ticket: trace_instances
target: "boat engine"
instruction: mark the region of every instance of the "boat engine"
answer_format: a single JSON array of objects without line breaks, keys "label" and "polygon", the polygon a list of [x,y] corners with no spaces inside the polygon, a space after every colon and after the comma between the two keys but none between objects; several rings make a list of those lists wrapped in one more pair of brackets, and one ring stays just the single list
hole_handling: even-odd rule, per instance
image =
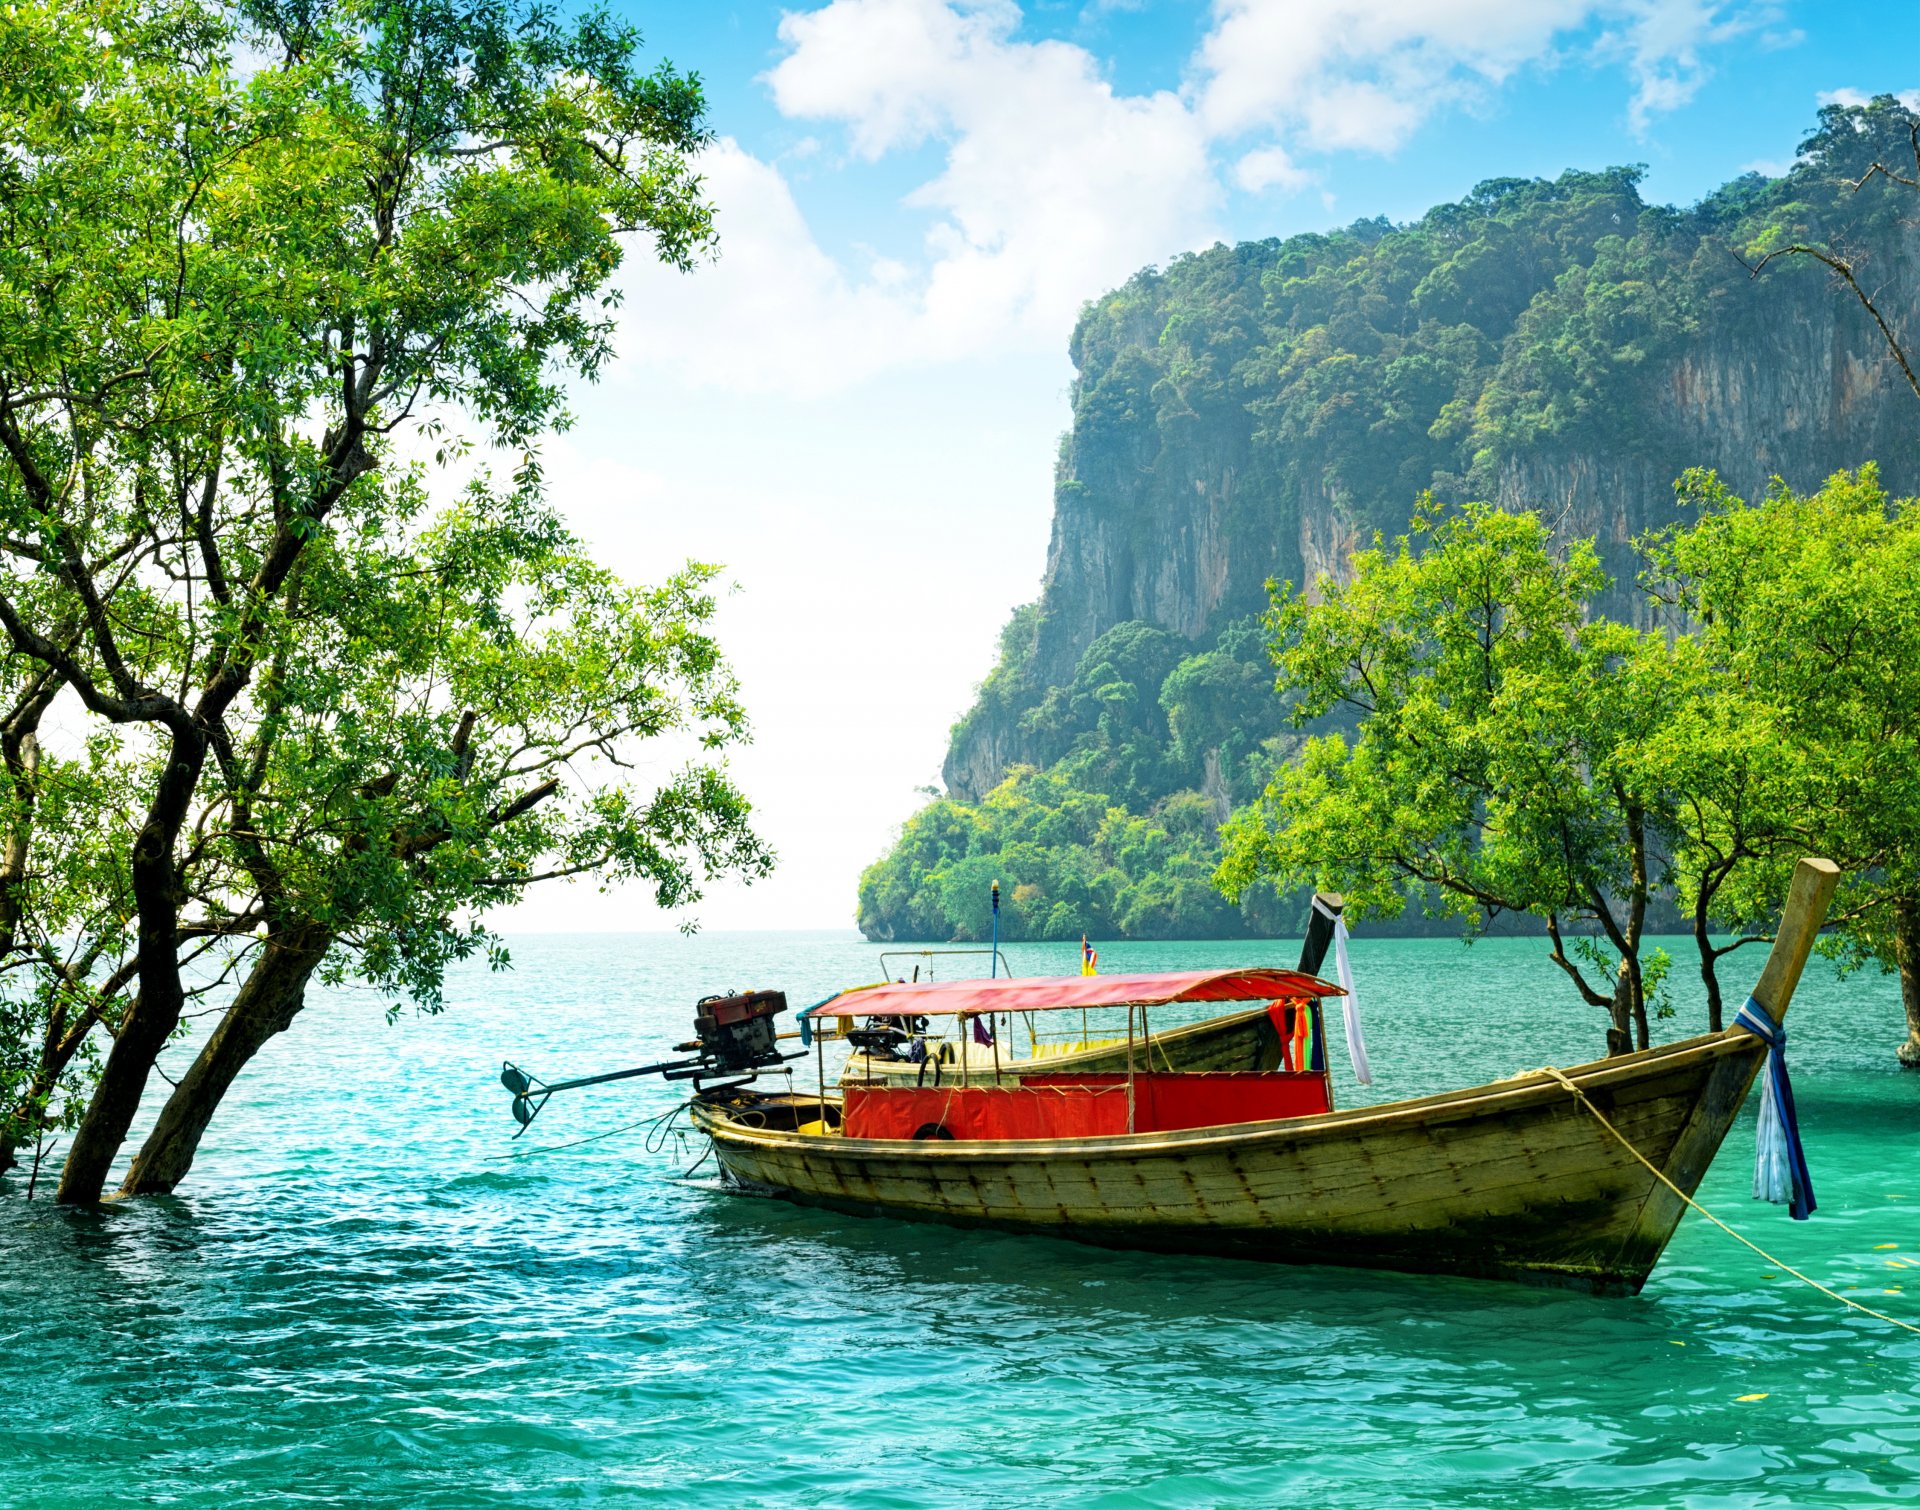
[{"label": "boat engine", "polygon": [[696,1040],[682,1048],[698,1048],[702,1061],[721,1073],[754,1070],[783,1062],[777,1048],[773,1018],[788,1008],[784,992],[762,990],[701,998],[696,1009]]},{"label": "boat engine", "polygon": [[845,1036],[852,1046],[863,1051],[873,1058],[891,1061],[918,1062],[926,1056],[924,1037],[930,1020],[922,1015],[904,1018],[869,1017],[863,1027],[850,1030]]},{"label": "boat engine", "polygon": [[[748,1084],[762,1071],[801,1057],[803,1053],[781,1054],[773,1019],[788,1008],[783,991],[754,990],[703,997],[696,1005],[695,1038],[675,1047],[692,1057],[548,1084],[509,1062],[503,1064],[500,1081],[513,1096],[511,1110],[523,1133],[551,1096],[558,1091],[652,1075],[668,1080],[692,1080],[696,1092]],[[708,1082],[727,1076],[736,1077],[713,1084]]]}]

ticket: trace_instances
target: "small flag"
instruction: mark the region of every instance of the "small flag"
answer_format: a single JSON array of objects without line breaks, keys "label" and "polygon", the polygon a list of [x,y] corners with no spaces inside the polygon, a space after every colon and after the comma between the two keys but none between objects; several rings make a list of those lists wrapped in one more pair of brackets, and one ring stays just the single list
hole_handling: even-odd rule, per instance
[{"label": "small flag", "polygon": [[1082,946],[1082,976],[1097,976],[1097,968],[1098,954],[1089,943],[1087,938],[1083,933]]}]

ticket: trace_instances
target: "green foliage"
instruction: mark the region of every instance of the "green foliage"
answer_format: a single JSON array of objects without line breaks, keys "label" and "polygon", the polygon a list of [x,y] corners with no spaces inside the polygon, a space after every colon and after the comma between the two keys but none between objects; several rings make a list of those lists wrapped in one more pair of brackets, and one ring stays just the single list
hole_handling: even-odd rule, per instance
[{"label": "green foliage", "polygon": [[[1316,734],[1229,825],[1220,881],[1230,895],[1256,880],[1341,889],[1357,917],[1398,914],[1411,882],[1471,933],[1503,909],[1542,918],[1556,959],[1588,1002],[1611,1011],[1611,1047],[1646,1046],[1648,1016],[1672,1014],[1663,988],[1674,961],[1644,942],[1651,890],[1671,886],[1690,918],[1714,1030],[1724,1024],[1718,962],[1771,928],[1799,857],[1819,853],[1839,862],[1845,874],[1828,947],[1848,962],[1900,972],[1911,1028],[1906,1059],[1920,1049],[1920,519],[1920,503],[1889,499],[1871,465],[1804,496],[1778,484],[1756,505],[1732,496],[1711,472],[1688,473],[1679,488],[1690,518],[1639,541],[1648,616],[1671,622],[1641,631],[1594,612],[1604,581],[1589,540],[1557,549],[1539,518],[1476,505],[1422,508],[1409,535],[1355,555],[1350,582],[1321,582],[1315,600],[1278,588],[1270,621],[1275,661],[1302,723],[1344,704],[1358,716],[1353,733]],[[1595,925],[1590,937],[1566,938],[1575,922]]]},{"label": "green foliage", "polygon": [[1837,475],[1813,495],[1799,495],[1779,484],[1758,504],[1735,498],[1710,474],[1689,474],[1682,493],[1699,511],[1696,521],[1649,541],[1650,583],[1690,617],[1701,654],[1744,715],[1743,744],[1731,753],[1721,743],[1709,747],[1705,764],[1769,770],[1773,791],[1764,807],[1784,839],[1734,876],[1720,909],[1736,921],[1748,921],[1777,906],[1795,852],[1827,853],[1845,867],[1834,948],[1850,961],[1902,972],[1911,1016],[1920,1024],[1920,688],[1920,501],[1890,499],[1872,466]]},{"label": "green foliage", "polygon": [[[1426,500],[1409,535],[1356,554],[1347,583],[1320,582],[1317,601],[1279,589],[1270,623],[1281,684],[1297,694],[1296,721],[1303,724],[1342,705],[1358,715],[1356,733],[1315,735],[1229,827],[1220,883],[1234,897],[1256,879],[1342,891],[1354,917],[1397,916],[1412,884],[1473,932],[1502,911],[1535,914],[1552,930],[1555,957],[1589,1002],[1613,1009],[1615,1034],[1646,1039],[1646,985],[1640,949],[1650,891],[1649,813],[1661,803],[1639,751],[1668,720],[1683,683],[1669,638],[1596,618],[1590,609],[1607,582],[1589,540],[1556,551],[1548,527],[1535,516],[1472,503],[1451,511]],[[1598,924],[1608,945],[1597,982],[1561,946],[1562,931],[1576,922]]]},{"label": "green foliage", "polygon": [[1120,624],[1089,646],[1070,685],[1054,690],[1022,720],[1021,735],[1049,761],[1045,769],[1020,764],[976,805],[938,798],[909,820],[889,854],[865,871],[860,886],[860,925],[871,937],[902,938],[983,937],[987,883],[1000,878],[1007,894],[1002,923],[1008,938],[1229,937],[1245,934],[1273,898],[1262,888],[1246,910],[1222,902],[1209,879],[1219,858],[1218,824],[1223,805],[1256,792],[1273,757],[1267,741],[1284,723],[1259,625],[1250,619],[1228,625],[1211,648],[1201,649],[1143,623]]},{"label": "green foliage", "polygon": [[[62,1199],[92,1199],[186,1002],[237,973],[266,989],[252,1018],[229,1014],[163,1112],[224,1088],[245,1058],[301,1008],[307,975],[356,973],[433,1008],[446,962],[480,948],[502,958],[484,915],[543,877],[645,878],[669,907],[692,901],[712,874],[760,874],[768,863],[717,753],[747,734],[731,677],[711,637],[710,568],[691,567],[653,590],[625,586],[588,560],[542,499],[537,441],[565,424],[565,383],[597,374],[610,353],[619,262],[636,235],[666,264],[688,269],[713,247],[712,216],[691,161],[709,139],[697,79],[635,67],[638,34],[599,11],[570,15],[519,0],[182,0],[158,7],[115,0],[35,0],[0,13],[0,553],[10,561],[0,615],[12,654],[0,679],[0,736],[12,840],[0,872],[1,1168],[19,1133],[76,1119],[90,1032],[105,1022],[116,1034],[62,1177]],[[449,463],[480,440],[519,454],[510,483],[482,480],[437,512],[392,439],[405,432]],[[637,744],[673,740],[692,758],[657,785],[631,775]],[[82,732],[84,757],[47,758],[36,743],[47,710]]]},{"label": "green foliage", "polygon": [[1223,901],[1209,879],[1217,855],[1216,822],[1211,803],[1198,793],[1176,794],[1140,816],[1076,784],[1070,773],[1020,766],[977,805],[937,799],[909,820],[891,853],[864,872],[860,885],[860,925],[872,938],[984,940],[990,929],[989,886],[997,878],[1003,886],[1001,937],[1007,940],[1130,937],[1153,938],[1232,937],[1247,931],[1240,912]]}]

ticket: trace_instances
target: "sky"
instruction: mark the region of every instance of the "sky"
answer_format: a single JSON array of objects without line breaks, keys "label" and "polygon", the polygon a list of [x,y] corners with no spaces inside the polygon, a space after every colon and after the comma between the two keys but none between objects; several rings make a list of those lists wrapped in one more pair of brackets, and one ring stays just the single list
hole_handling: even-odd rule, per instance
[{"label": "sky", "polygon": [[1910,0],[1325,0],[853,0],[797,6],[612,0],[644,32],[647,56],[701,75],[716,139],[701,165],[720,228],[718,258],[685,275],[654,266],[637,245],[623,271],[618,362],[573,398],[573,425],[544,446],[552,494],[600,559],[634,581],[655,581],[690,559],[720,564],[727,590],[717,630],[741,679],[755,738],[729,761],[781,863],[767,881],[719,885],[685,915],[659,913],[644,888],[546,887],[497,920],[510,931],[851,928],[858,879],[937,782],[948,731],[991,666],[1000,626],[1039,591],[1051,516],[1053,458],[1070,419],[1068,339],[1080,307],[1144,267],[1211,244],[1315,231],[1381,214],[1404,222],[1488,179],[1641,162],[1649,201],[1691,203],[1741,171],[1782,171],[1822,103],[1893,91],[1920,100],[1920,3]]}]

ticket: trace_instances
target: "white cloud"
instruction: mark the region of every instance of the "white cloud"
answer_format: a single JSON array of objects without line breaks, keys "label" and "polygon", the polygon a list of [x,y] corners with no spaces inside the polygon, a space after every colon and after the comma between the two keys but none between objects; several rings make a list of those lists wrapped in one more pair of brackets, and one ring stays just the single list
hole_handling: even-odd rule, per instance
[{"label": "white cloud", "polygon": [[1645,130],[1653,115],[1671,111],[1687,104],[1711,75],[1701,51],[1774,21],[1777,9],[1772,5],[1729,3],[1725,0],[1625,0],[1614,7],[1618,23],[1602,38],[1602,52],[1613,51],[1625,56],[1636,87],[1629,113],[1635,131]]},{"label": "white cloud", "polygon": [[700,165],[715,211],[721,246],[718,261],[683,276],[636,255],[623,275],[626,297],[620,332],[622,356],[643,366],[671,365],[686,383],[743,393],[784,392],[803,395],[837,389],[872,373],[896,357],[899,334],[913,321],[912,305],[884,280],[855,280],[817,244],[783,174],[725,137],[705,154]]},{"label": "white cloud", "polygon": [[[1119,93],[1092,52],[1068,42],[1021,40],[1022,8],[1012,0],[834,0],[780,21],[785,54],[764,77],[776,107],[788,120],[838,127],[855,164],[933,150],[941,166],[901,200],[928,218],[919,252],[855,247],[850,257],[827,252],[802,213],[782,166],[723,139],[702,164],[720,217],[721,261],[688,280],[635,264],[623,339],[629,353],[670,352],[687,382],[739,392],[831,394],[885,372],[1006,352],[1060,352],[1081,304],[1146,265],[1210,242],[1228,183],[1246,192],[1297,191],[1314,180],[1302,152],[1393,151],[1439,109],[1473,104],[1529,64],[1555,64],[1573,47],[1627,69],[1634,119],[1683,103],[1706,76],[1705,49],[1772,15],[1752,0],[1214,0],[1186,92]],[[836,151],[810,135],[786,153],[818,170]]]},{"label": "white cloud", "polygon": [[786,16],[779,31],[790,52],[767,76],[776,105],[789,118],[839,123],[855,155],[870,160],[935,139],[945,145],[943,171],[908,194],[906,204],[932,213],[918,265],[860,246],[858,272],[820,247],[780,169],[724,138],[701,161],[722,241],[719,262],[683,279],[637,260],[628,277],[629,309],[622,322],[623,350],[643,360],[667,351],[687,381],[741,392],[832,393],[886,370],[1008,351],[1060,352],[1081,304],[1148,263],[1210,241],[1221,191],[1198,121],[1175,94],[1117,95],[1087,50],[1066,43],[1013,41],[1020,10],[1000,0],[962,10],[936,0],[837,0],[819,10]]},{"label": "white cloud", "polygon": [[1251,152],[1242,157],[1234,167],[1234,180],[1240,187],[1250,192],[1261,192],[1269,188],[1298,189],[1311,181],[1311,175],[1295,165],[1285,149],[1277,146],[1269,146]]},{"label": "white cloud", "polygon": [[1313,148],[1391,150],[1407,139],[1436,110],[1480,97],[1529,64],[1557,64],[1570,49],[1624,62],[1634,86],[1628,110],[1635,127],[1688,101],[1710,74],[1702,50],[1771,21],[1776,7],[1739,0],[1337,0],[1214,0],[1213,24],[1198,53],[1200,112],[1210,131],[1223,138],[1272,129]]},{"label": "white cloud", "polygon": [[937,216],[927,240],[930,265],[916,319],[915,348],[970,352],[992,338],[1060,340],[1082,301],[1143,265],[1207,240],[1220,193],[1202,128],[1183,101],[1168,91],[1126,97],[1113,91],[1090,52],[1068,43],[1013,41],[1022,13],[1006,0],[960,8],[935,0],[837,0],[820,10],[786,16],[779,31],[791,52],[767,75],[776,106],[789,117],[842,123],[855,153],[871,158],[936,139],[946,144],[944,170],[907,200]]},{"label": "white cloud", "polygon": [[[1838,105],[1850,108],[1859,108],[1868,105],[1873,97],[1868,92],[1852,87],[1842,87],[1836,89],[1818,92],[1815,99],[1820,106]],[[1895,92],[1895,98],[1909,110],[1920,112],[1920,89]]]},{"label": "white cloud", "polygon": [[1496,84],[1550,50],[1555,34],[1584,20],[1589,0],[1534,0],[1518,6],[1506,0],[1215,0],[1213,25],[1199,49],[1201,112],[1210,130],[1225,137],[1272,126],[1300,130],[1312,146],[1394,146],[1427,113],[1446,98],[1457,98],[1471,78]]}]

